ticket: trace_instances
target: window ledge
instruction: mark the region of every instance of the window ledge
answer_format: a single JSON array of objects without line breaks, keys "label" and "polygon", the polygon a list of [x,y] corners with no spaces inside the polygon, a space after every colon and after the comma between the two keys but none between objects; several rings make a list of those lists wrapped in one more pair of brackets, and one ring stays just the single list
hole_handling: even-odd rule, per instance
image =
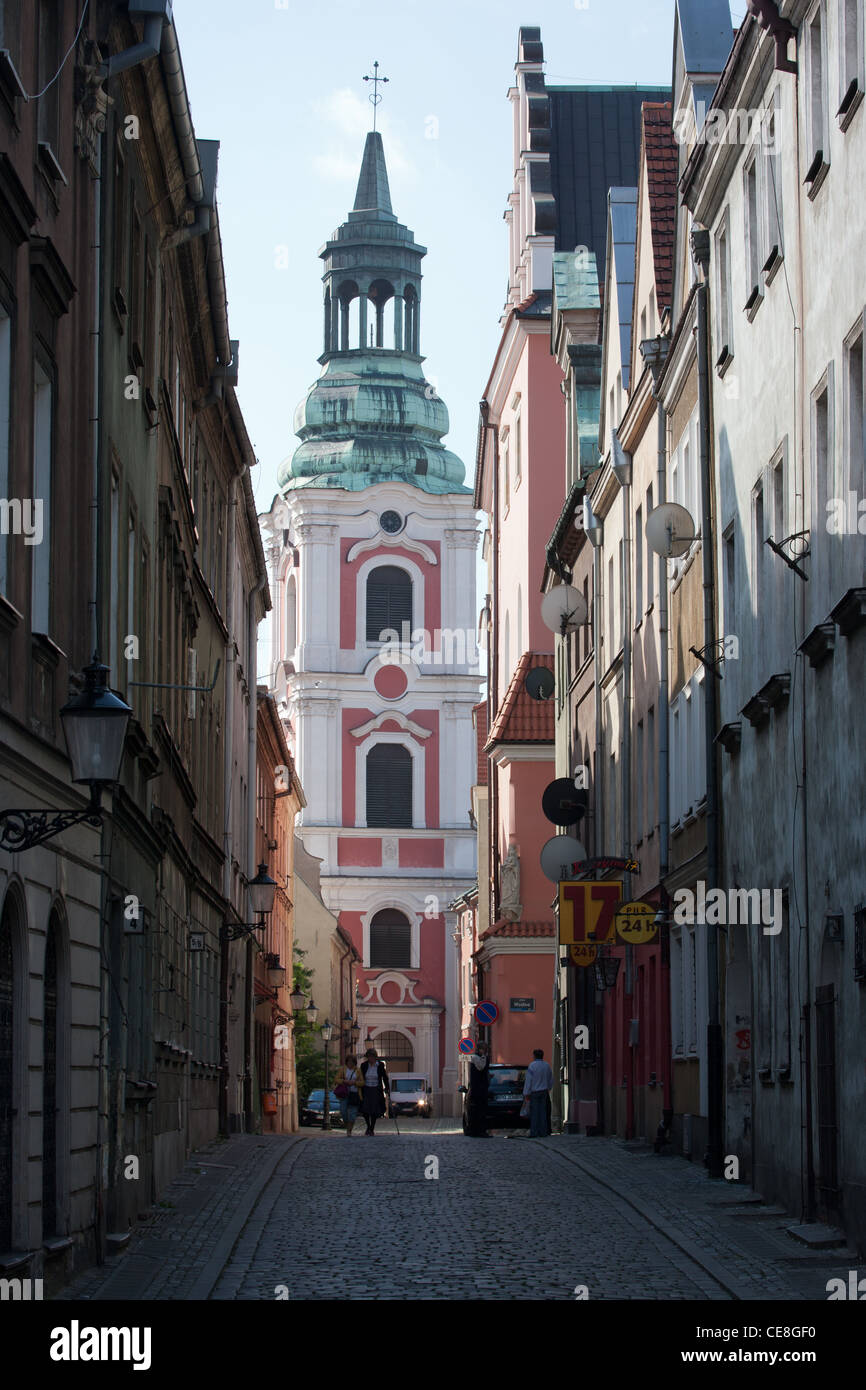
[{"label": "window ledge", "polygon": [[807,195],[811,201],[816,197],[826,178],[829,171],[830,165],[824,158],[823,151],[819,149],[812,162],[804,180],[804,184],[807,189]]},{"label": "window ledge", "polygon": [[5,101],[17,127],[17,104],[20,99],[26,101],[27,97],[26,91],[8,49],[1,49],[0,54],[0,93]]},{"label": "window ledge", "polygon": [[716,370],[719,377],[723,378],[727,372],[734,358],[734,354],[730,349],[727,343],[725,344],[715,364]]},{"label": "window ledge", "polygon": [[39,141],[37,148],[39,165],[52,184],[61,183],[68,188],[68,180],[50,144],[45,141]]},{"label": "window ledge", "polygon": [[844,96],[837,115],[840,130],[845,133],[852,122],[853,118],[863,101],[864,92],[858,78],[853,78]]},{"label": "window ledge", "polygon": [[23,620],[23,616],[5,596],[0,593],[0,634],[7,635],[13,631]]},{"label": "window ledge", "polygon": [[779,245],[775,245],[772,249],[762,269],[765,279],[765,284],[768,286],[773,282],[781,266],[784,259],[783,251]]},{"label": "window ledge", "polygon": [[763,291],[758,283],[753,288],[751,293],[744,307],[744,310],[751,323],[756,315],[763,301]]}]

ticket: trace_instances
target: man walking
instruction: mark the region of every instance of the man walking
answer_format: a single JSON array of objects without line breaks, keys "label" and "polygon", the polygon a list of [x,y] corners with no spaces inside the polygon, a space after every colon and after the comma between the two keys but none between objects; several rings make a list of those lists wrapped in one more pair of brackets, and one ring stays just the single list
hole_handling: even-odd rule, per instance
[{"label": "man walking", "polygon": [[548,1097],[554,1081],[552,1069],[544,1059],[543,1049],[535,1049],[533,1053],[534,1060],[527,1068],[523,1090],[524,1100],[528,1099],[530,1108],[530,1138],[545,1137],[550,1133],[548,1117]]}]

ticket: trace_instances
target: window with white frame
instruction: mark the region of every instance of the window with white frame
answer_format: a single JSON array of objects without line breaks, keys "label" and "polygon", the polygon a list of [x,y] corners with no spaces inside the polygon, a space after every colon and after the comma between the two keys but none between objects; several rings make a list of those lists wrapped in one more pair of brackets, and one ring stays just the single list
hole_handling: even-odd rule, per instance
[{"label": "window with white frame", "polygon": [[655,825],[655,769],[656,765],[655,718],[654,705],[647,711],[647,731],[646,735],[647,765],[646,827],[648,835],[653,832]]},{"label": "window with white frame", "polygon": [[614,560],[611,555],[608,562],[608,641],[609,645],[606,657],[606,664],[610,664],[616,651],[615,638],[615,591]]},{"label": "window with white frame", "polygon": [[723,536],[724,603],[724,633],[726,637],[734,634],[736,623],[736,540],[735,523],[731,522]]},{"label": "window with white frame", "polygon": [[807,72],[806,87],[807,120],[806,124],[808,164],[805,183],[813,183],[823,166],[829,165],[828,104],[826,55],[825,0],[819,0],[807,22],[805,47]]},{"label": "window with white frame", "polygon": [[753,613],[759,613],[764,599],[765,532],[763,478],[752,491],[752,583]]},{"label": "window with white frame", "polygon": [[[646,603],[648,608],[654,602],[656,568],[655,563],[655,553],[647,543],[646,550]],[[653,488],[651,484],[647,489],[645,503],[645,517],[648,519],[653,509]]]},{"label": "window with white frame", "polygon": [[778,87],[774,92],[764,114],[763,123],[763,167],[762,174],[764,201],[764,238],[765,259],[763,268],[769,272],[776,258],[784,255],[782,207],[782,165],[780,156],[781,126],[781,95]]},{"label": "window with white frame", "polygon": [[635,519],[635,552],[634,565],[635,587],[635,622],[640,623],[644,615],[643,598],[643,515],[642,506],[638,506]]},{"label": "window with white frame", "polygon": [[817,496],[817,514],[822,528],[827,526],[830,502],[841,497],[841,488],[837,487],[836,469],[834,463],[833,436],[833,372],[831,363],[819,389],[813,394],[812,413],[813,462]]},{"label": "window with white frame", "polygon": [[521,416],[518,412],[514,419],[514,485],[515,491],[520,484],[522,476],[522,429]]},{"label": "window with white frame", "polygon": [[635,789],[634,836],[636,841],[640,841],[643,837],[644,815],[643,793],[644,789],[644,721],[639,719],[636,730],[634,775]]},{"label": "window with white frame", "polygon": [[685,1054],[685,1043],[683,1021],[683,990],[682,986],[683,970],[683,938],[686,934],[686,927],[671,930],[670,943],[671,998],[671,1040],[673,1054],[681,1056]]},{"label": "window with white frame", "polygon": [[[698,472],[698,408],[697,405],[671,457],[671,483],[669,499],[685,508],[692,518],[696,539],[700,533],[700,492]],[[683,556],[671,561],[674,579],[678,576],[687,560],[691,550]]]},{"label": "window with white frame", "polygon": [[845,357],[844,400],[845,420],[846,487],[857,494],[858,501],[862,499],[866,490],[866,433],[864,429],[864,384],[863,321],[862,316],[845,343]]},{"label": "window with white frame", "polygon": [[761,235],[761,210],[759,187],[759,167],[757,153],[753,151],[744,168],[744,225],[746,280],[748,295],[745,308],[750,310],[761,296],[760,276],[763,261]]},{"label": "window with white frame", "polygon": [[718,309],[716,328],[716,365],[721,368],[733,355],[733,321],[731,291],[730,247],[729,228],[729,215],[726,210],[721,226],[717,229],[715,240],[716,278]]},{"label": "window with white frame", "polygon": [[840,106],[837,114],[844,129],[847,124],[846,118],[851,116],[866,86],[866,73],[864,69],[864,0],[839,0],[839,12]]}]

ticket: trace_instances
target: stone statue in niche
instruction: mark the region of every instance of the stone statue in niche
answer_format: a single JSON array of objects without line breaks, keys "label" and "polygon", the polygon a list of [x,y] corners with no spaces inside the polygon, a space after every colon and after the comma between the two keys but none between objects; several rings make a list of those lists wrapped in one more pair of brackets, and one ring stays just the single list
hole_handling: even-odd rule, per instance
[{"label": "stone statue in niche", "polygon": [[520,902],[520,864],[516,844],[511,844],[500,870],[500,914],[504,919],[515,922],[520,920],[522,913],[522,906]]},{"label": "stone statue in niche", "polygon": [[385,837],[382,843],[382,850],[383,864],[393,865],[397,863],[398,859],[398,848],[397,839],[392,837]]}]

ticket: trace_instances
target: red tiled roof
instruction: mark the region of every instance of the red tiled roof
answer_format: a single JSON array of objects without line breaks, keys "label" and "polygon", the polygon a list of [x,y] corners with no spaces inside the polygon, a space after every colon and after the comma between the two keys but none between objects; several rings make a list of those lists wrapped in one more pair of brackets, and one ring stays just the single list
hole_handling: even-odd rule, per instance
[{"label": "red tiled roof", "polygon": [[480,940],[494,936],[499,937],[522,938],[551,938],[556,934],[553,922],[514,922],[501,919],[480,934]]},{"label": "red tiled roof", "polygon": [[486,747],[490,749],[497,743],[554,742],[554,700],[536,701],[525,690],[525,679],[530,669],[537,666],[554,672],[554,655],[527,652],[522,655],[495,718]]},{"label": "red tiled roof", "polygon": [[487,740],[488,729],[487,706],[486,700],[473,707],[473,721],[476,733],[477,768],[476,775],[476,785],[486,785],[488,780],[488,762],[484,751]]},{"label": "red tiled roof", "polygon": [[656,285],[656,301],[659,314],[672,302],[675,227],[677,195],[678,156],[672,130],[672,107],[670,103],[645,103],[642,107],[642,134],[645,152]]}]

